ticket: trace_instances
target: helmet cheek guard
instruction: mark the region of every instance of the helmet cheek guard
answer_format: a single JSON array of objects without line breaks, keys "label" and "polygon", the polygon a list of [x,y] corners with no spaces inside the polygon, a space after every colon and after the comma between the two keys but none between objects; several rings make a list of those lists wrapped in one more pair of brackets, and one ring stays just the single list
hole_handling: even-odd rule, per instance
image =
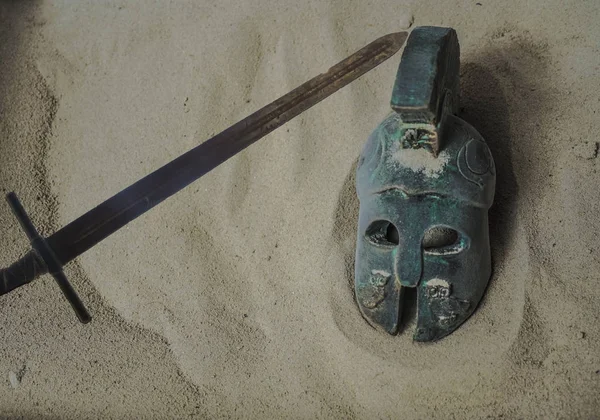
[{"label": "helmet cheek guard", "polygon": [[391,104],[393,111],[371,134],[360,157],[357,172],[357,192],[360,203],[355,272],[355,294],[361,313],[370,324],[391,334],[398,333],[404,287],[417,288],[417,327],[414,336],[415,341],[434,341],[447,335],[460,326],[471,314],[484,294],[491,272],[488,219],[488,210],[493,203],[495,184],[495,168],[493,159],[485,142],[475,129],[457,116],[459,79],[459,47],[455,31],[449,28],[419,27],[413,30],[407,42],[396,77]]}]

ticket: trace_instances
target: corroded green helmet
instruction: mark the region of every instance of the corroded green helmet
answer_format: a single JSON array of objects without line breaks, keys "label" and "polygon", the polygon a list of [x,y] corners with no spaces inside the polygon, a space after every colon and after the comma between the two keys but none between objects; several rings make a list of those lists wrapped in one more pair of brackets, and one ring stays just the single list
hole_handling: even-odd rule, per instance
[{"label": "corroded green helmet", "polygon": [[417,288],[417,329],[413,338],[418,341],[434,341],[450,333],[469,317],[482,297],[491,274],[491,262],[489,240],[488,211],[493,201],[495,185],[495,165],[487,145],[475,129],[455,115],[458,105],[459,47],[455,31],[447,28],[419,27],[412,31],[403,54],[392,95],[392,112],[372,133],[360,157],[357,172],[357,190],[360,206],[355,273],[355,289],[357,301],[363,315],[372,325],[393,334],[397,332],[400,320],[403,287]]}]

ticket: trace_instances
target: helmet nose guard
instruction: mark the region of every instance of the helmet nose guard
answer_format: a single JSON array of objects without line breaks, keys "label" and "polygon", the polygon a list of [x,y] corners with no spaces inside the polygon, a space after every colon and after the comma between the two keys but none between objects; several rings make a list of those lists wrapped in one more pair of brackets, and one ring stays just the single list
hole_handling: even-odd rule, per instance
[{"label": "helmet nose guard", "polygon": [[[483,296],[491,273],[488,218],[487,212],[493,201],[495,185],[495,164],[486,143],[475,129],[457,116],[459,97],[459,46],[456,33],[452,28],[418,27],[411,32],[404,50],[394,84],[391,102],[392,113],[372,132],[359,158],[356,186],[360,204],[355,271],[355,295],[363,317],[373,326],[391,334],[398,333],[404,287],[417,289],[417,327],[413,337],[417,341],[435,341],[451,333],[469,317]],[[434,241],[431,232],[442,232]]]}]

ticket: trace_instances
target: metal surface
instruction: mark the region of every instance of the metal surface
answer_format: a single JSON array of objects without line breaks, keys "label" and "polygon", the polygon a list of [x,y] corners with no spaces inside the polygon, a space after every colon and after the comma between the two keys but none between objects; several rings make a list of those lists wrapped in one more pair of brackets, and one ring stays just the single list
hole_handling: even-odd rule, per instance
[{"label": "metal surface", "polygon": [[[210,171],[269,133],[389,58],[399,50],[408,35],[402,31],[381,37],[332,67],[325,73],[314,78],[241,121],[237,123],[135,183],[107,200],[53,234],[44,242],[60,267],[83,253],[128,223]],[[0,272],[0,295],[31,281],[48,270],[47,264],[40,264],[39,254],[30,252],[19,261]]]},{"label": "metal surface", "polygon": [[357,302],[364,317],[370,324],[393,335],[399,330],[405,288],[417,288],[417,326],[414,336],[415,341],[435,341],[451,333],[469,317],[482,297],[491,274],[491,259],[489,242],[488,211],[493,202],[495,183],[495,166],[487,145],[474,128],[455,115],[458,106],[459,48],[456,33],[451,28],[419,27],[412,31],[403,54],[396,79],[391,104],[394,111],[372,132],[359,160],[356,185],[360,203],[355,270],[355,291]]}]

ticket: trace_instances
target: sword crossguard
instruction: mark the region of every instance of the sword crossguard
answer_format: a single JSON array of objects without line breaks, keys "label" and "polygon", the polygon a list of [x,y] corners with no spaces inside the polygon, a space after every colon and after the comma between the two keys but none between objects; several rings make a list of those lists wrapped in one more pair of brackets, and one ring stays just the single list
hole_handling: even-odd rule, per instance
[{"label": "sword crossguard", "polygon": [[[21,260],[3,271],[2,276],[4,280],[4,293],[29,282],[39,275],[39,270],[51,274],[75,312],[80,322],[87,323],[91,320],[91,315],[68,280],[62,269],[62,265],[44,238],[38,232],[15,193],[11,192],[6,197],[12,211],[29,240],[33,249]],[[42,264],[46,267],[38,267]]]}]

